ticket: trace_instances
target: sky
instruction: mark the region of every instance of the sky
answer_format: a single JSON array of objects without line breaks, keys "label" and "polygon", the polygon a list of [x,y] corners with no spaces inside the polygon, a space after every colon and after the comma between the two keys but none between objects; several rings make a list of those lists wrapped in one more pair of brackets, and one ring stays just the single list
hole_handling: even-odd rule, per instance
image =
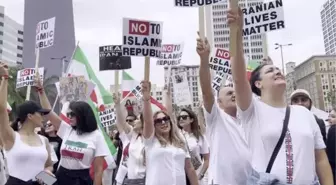
[{"label": "sky", "polygon": [[[182,63],[188,65],[199,65],[199,59],[195,50],[198,26],[198,8],[186,8],[174,7],[174,0],[168,0],[73,0],[74,6],[75,31],[76,37],[95,71],[104,86],[108,88],[113,82],[114,84],[112,71],[99,72],[98,51],[98,47],[102,45],[116,45],[122,43],[122,17],[133,18],[163,22],[163,43],[179,43],[184,42],[184,50]],[[301,63],[313,55],[320,54],[324,54],[324,48],[320,14],[323,3],[327,0],[283,0],[284,6],[286,29],[267,33],[269,55],[277,66],[281,67],[281,57],[280,50],[275,50],[275,43],[286,44],[290,43],[294,45],[283,48],[284,63],[292,61],[297,64]],[[5,14],[18,22],[23,24],[24,0],[1,0],[0,5],[5,7]],[[135,79],[139,80],[143,79],[144,65],[144,57],[132,57],[132,68],[128,71]],[[152,83],[163,86],[164,79],[162,66],[156,66],[155,60],[151,60],[151,78]]]}]

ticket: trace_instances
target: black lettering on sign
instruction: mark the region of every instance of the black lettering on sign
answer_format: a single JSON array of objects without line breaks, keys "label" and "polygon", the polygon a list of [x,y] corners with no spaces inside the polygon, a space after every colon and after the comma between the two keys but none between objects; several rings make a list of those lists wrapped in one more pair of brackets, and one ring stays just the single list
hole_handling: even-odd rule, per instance
[{"label": "black lettering on sign", "polygon": [[159,60],[157,61],[157,65],[177,65],[181,64],[181,59],[177,59],[179,60]]},{"label": "black lettering on sign", "polygon": [[219,2],[223,0],[175,0],[175,6],[184,7],[203,6],[206,5],[214,4]]},{"label": "black lettering on sign", "polygon": [[243,32],[243,36],[247,36],[255,34],[257,34],[270,31],[281,29],[285,28],[285,24],[283,20],[280,20],[280,21],[269,23],[261,25],[257,25],[253,27],[248,28],[244,28]]},{"label": "black lettering on sign", "polygon": [[100,46],[99,49],[99,69],[100,71],[109,70],[118,70],[127,69],[131,68],[131,58],[127,56],[122,56],[122,46],[120,45],[110,45],[106,46]]},{"label": "black lettering on sign", "polygon": [[274,9],[281,7],[283,7],[283,5],[282,0],[278,0],[274,1],[266,3],[261,4],[254,6],[250,6],[252,7],[242,9],[243,14],[246,16],[246,15],[258,13],[263,12]]}]

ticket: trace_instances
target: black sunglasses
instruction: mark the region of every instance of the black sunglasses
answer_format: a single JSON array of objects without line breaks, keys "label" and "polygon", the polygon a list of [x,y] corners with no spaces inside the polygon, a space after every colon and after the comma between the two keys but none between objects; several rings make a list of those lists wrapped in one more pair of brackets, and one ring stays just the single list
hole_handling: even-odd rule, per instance
[{"label": "black sunglasses", "polygon": [[162,118],[158,118],[154,120],[154,122],[155,124],[160,123],[166,123],[170,121],[170,117],[166,116]]},{"label": "black sunglasses", "polygon": [[128,122],[134,122],[134,120],[132,119],[126,119],[126,122],[130,123]]},{"label": "black sunglasses", "polygon": [[74,112],[68,112],[67,115],[68,118],[71,118],[76,116]]},{"label": "black sunglasses", "polygon": [[180,115],[179,117],[178,115],[178,120],[182,120],[180,119],[184,120],[187,120],[189,117],[189,115]]}]

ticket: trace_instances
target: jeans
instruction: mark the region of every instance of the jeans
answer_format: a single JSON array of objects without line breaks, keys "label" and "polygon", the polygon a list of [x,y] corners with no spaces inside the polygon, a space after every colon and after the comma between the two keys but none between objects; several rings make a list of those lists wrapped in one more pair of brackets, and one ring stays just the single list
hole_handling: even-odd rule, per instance
[{"label": "jeans", "polygon": [[[279,181],[274,175],[266,173],[260,172],[260,173],[253,170],[250,176],[249,176],[247,180],[247,184],[245,185],[290,185]],[[314,181],[309,185],[320,185],[317,176]]]}]

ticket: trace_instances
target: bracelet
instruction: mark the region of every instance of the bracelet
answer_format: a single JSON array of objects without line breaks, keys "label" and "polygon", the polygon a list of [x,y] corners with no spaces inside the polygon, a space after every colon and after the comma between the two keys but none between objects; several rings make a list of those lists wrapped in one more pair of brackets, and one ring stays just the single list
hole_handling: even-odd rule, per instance
[{"label": "bracelet", "polygon": [[10,79],[9,78],[9,75],[2,75],[2,78],[6,80]]}]

